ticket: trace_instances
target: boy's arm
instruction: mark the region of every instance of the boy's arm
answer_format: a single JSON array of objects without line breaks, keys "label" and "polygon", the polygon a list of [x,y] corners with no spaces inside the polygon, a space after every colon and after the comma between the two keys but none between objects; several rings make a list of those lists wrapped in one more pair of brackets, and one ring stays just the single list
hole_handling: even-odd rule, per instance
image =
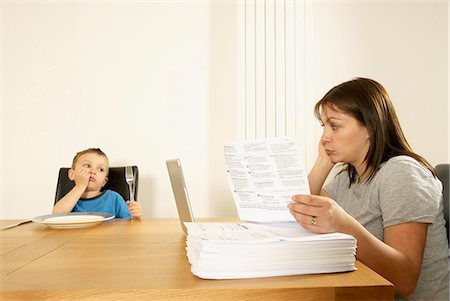
[{"label": "boy's arm", "polygon": [[60,213],[67,213],[72,211],[78,201],[79,200],[86,189],[86,188],[81,187],[76,185],[75,187],[71,189],[68,193],[55,204],[52,211],[53,214]]},{"label": "boy's arm", "polygon": [[89,182],[89,177],[90,177],[89,173],[83,170],[79,170],[75,172],[73,170],[74,175],[75,187],[71,189],[68,193],[55,204],[52,211],[53,214],[58,213],[67,213],[72,211],[78,201],[86,190],[88,186]]}]

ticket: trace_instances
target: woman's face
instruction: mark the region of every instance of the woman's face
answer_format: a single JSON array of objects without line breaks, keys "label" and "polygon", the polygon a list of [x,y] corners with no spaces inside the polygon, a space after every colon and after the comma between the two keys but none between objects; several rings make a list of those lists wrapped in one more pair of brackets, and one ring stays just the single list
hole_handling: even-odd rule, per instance
[{"label": "woman's face", "polygon": [[343,162],[344,163],[348,163],[354,166],[361,177],[360,171],[361,172],[365,170],[365,166],[364,159],[370,147],[370,136],[366,127],[362,125],[353,117],[338,110],[333,109],[328,106],[323,106],[321,114],[321,120],[323,124],[323,134],[321,139],[327,154],[333,163]]}]

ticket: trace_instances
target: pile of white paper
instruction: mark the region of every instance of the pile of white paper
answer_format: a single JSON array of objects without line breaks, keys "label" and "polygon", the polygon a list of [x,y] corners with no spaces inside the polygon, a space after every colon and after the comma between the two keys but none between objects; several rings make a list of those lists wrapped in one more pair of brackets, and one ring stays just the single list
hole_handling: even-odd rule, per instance
[{"label": "pile of white paper", "polygon": [[356,240],[353,236],[340,233],[315,234],[304,229],[296,223],[288,208],[288,204],[292,202],[291,196],[297,194],[310,194],[308,180],[300,155],[299,150],[294,138],[285,137],[281,138],[226,142],[224,148],[227,177],[240,219],[246,221],[259,223],[185,223],[187,228],[187,254],[193,274],[205,279],[222,279],[247,278],[353,271],[356,251]]},{"label": "pile of white paper", "polygon": [[186,223],[188,231],[187,240],[187,254],[193,274],[206,279],[223,279],[248,278],[308,274],[354,271],[354,267],[356,248],[356,239],[352,236],[340,233],[324,234],[315,234],[305,230],[294,222],[273,224],[237,223]]}]

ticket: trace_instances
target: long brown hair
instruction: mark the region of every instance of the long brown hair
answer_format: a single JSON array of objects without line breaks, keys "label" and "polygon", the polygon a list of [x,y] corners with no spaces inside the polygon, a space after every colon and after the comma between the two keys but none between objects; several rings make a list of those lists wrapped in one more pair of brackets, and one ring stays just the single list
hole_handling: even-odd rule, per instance
[{"label": "long brown hair", "polygon": [[[393,157],[401,155],[407,155],[417,160],[431,171],[434,176],[436,176],[434,169],[428,161],[419,155],[413,152],[402,130],[391,100],[387,92],[382,85],[373,80],[365,78],[356,78],[333,87],[315,106],[314,113],[317,119],[321,120],[321,110],[325,105],[334,110],[338,109],[342,112],[351,116],[357,120],[360,124],[367,128],[370,136],[370,146],[364,160],[366,163],[366,168],[364,172],[369,172],[368,176],[365,180],[369,181],[373,178],[379,169],[381,164]],[[344,164],[344,169],[347,169],[350,179],[350,184],[357,182],[357,174],[355,168],[349,164]]]}]

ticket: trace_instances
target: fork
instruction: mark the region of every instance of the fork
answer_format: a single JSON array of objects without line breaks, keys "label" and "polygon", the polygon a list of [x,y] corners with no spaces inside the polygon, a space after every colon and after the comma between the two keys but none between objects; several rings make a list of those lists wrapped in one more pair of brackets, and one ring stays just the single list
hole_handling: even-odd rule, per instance
[{"label": "fork", "polygon": [[125,169],[125,175],[126,181],[129,187],[130,197],[130,201],[134,201],[134,176],[132,166],[126,166]]}]

